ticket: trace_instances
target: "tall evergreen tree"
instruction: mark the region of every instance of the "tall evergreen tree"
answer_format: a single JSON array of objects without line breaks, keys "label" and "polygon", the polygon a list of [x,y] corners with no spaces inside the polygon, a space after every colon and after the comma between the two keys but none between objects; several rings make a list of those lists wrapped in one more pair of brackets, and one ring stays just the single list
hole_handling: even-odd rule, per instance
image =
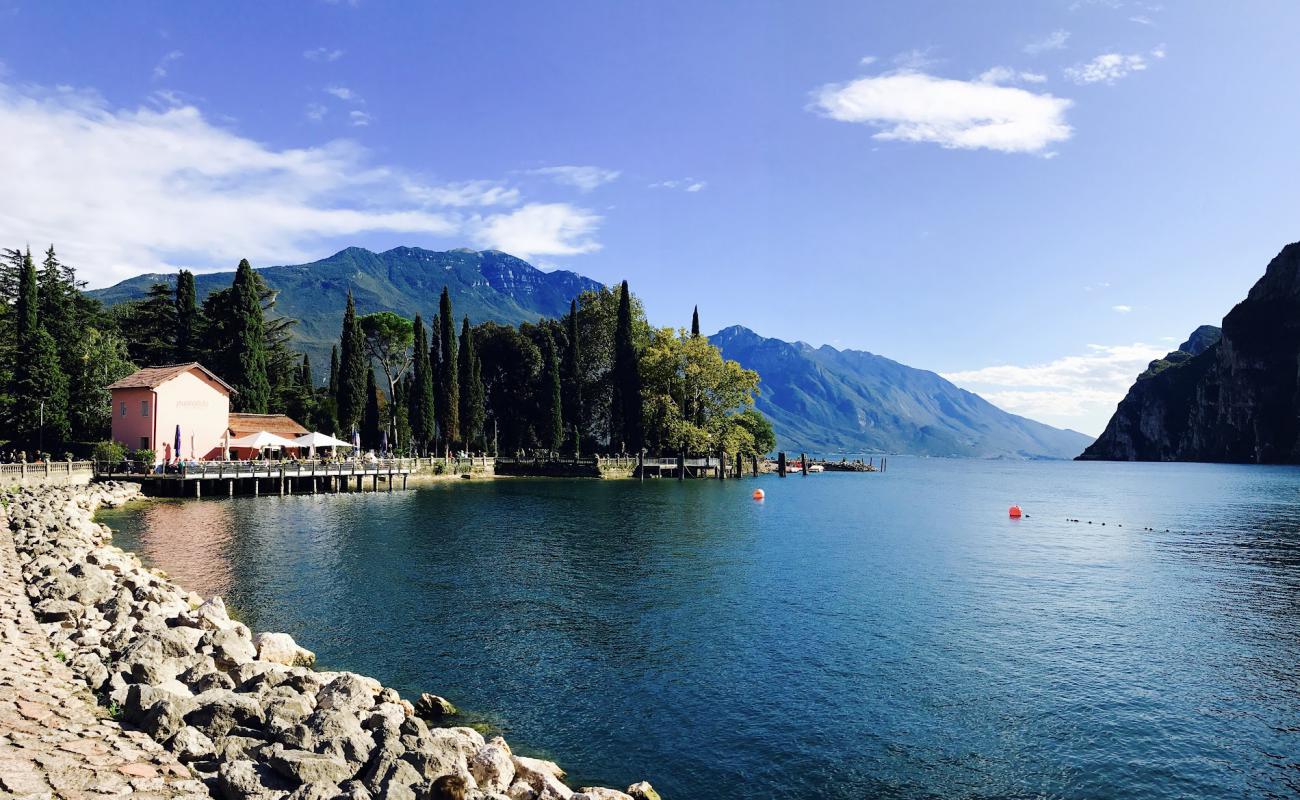
[{"label": "tall evergreen tree", "polygon": [[556,354],[556,345],[553,338],[548,334],[544,341],[544,367],[541,390],[543,428],[538,432],[541,443],[550,450],[557,451],[563,446],[564,434],[564,423],[562,407],[561,382],[560,368]]},{"label": "tall evergreen tree", "polygon": [[[172,288],[165,283],[158,282],[150,286],[145,297],[117,308],[118,326],[128,344],[131,361],[142,366],[155,366],[175,363],[175,305]],[[230,368],[226,361],[233,355],[229,352],[230,339],[223,335],[215,341],[210,366],[225,378]],[[228,316],[233,325],[233,312]]]},{"label": "tall evergreen tree", "polygon": [[285,411],[289,416],[309,429],[317,429],[318,425],[315,415],[315,394],[309,356],[304,354],[299,368],[296,372],[293,390],[287,399],[287,405]]},{"label": "tall evergreen tree", "polygon": [[474,392],[471,385],[473,378],[473,361],[475,356],[471,329],[468,316],[464,316],[457,358],[457,374],[459,379],[458,398],[459,403],[458,418],[460,429],[458,440],[468,449],[474,445],[477,437],[473,427],[474,412],[471,407],[474,399]]},{"label": "tall evergreen tree", "polygon": [[39,327],[30,335],[16,371],[15,396],[20,399],[16,405],[15,428],[19,438],[50,452],[69,439],[70,429],[68,414],[68,383],[62,369],[54,339],[43,327]]},{"label": "tall evergreen tree", "polygon": [[484,438],[486,414],[486,394],[481,372],[481,359],[475,351],[472,358],[471,378],[469,382],[470,400],[468,407],[470,416],[468,426],[469,443],[473,445],[479,445],[479,449],[486,451],[487,447]]},{"label": "tall evergreen tree", "polygon": [[23,257],[18,278],[18,295],[16,305],[16,324],[15,329],[17,345],[21,354],[31,343],[31,338],[35,335],[38,328],[38,284],[36,271],[29,252]]},{"label": "tall evergreen tree", "polygon": [[448,290],[445,286],[440,297],[439,324],[439,338],[440,350],[436,408],[438,426],[443,442],[444,452],[449,453],[454,441],[460,436],[459,408],[460,404],[456,339],[452,306]]},{"label": "tall evergreen tree", "polygon": [[569,314],[566,320],[567,328],[567,346],[564,352],[562,367],[562,389],[563,401],[562,414],[569,427],[573,439],[572,443],[576,452],[579,447],[582,427],[582,405],[581,350],[578,319],[577,302],[575,298],[571,302]]},{"label": "tall evergreen tree", "polygon": [[336,411],[340,427],[348,433],[360,426],[367,401],[366,386],[367,382],[368,362],[366,355],[364,337],[357,318],[352,292],[349,291],[343,323],[340,345],[340,362],[337,380],[337,400]]},{"label": "tall evergreen tree", "polygon": [[241,259],[232,286],[234,297],[233,337],[229,344],[232,349],[225,378],[238,391],[233,399],[235,407],[241,412],[262,414],[268,413],[271,391],[267,368],[267,354],[262,303],[252,268],[247,259]]},{"label": "tall evergreen tree", "polygon": [[338,387],[339,362],[338,345],[331,345],[331,358],[328,379],[328,387],[329,394],[333,397],[337,397]]},{"label": "tall evergreen tree", "polygon": [[200,356],[200,345],[202,334],[200,322],[200,311],[197,303],[194,276],[188,269],[178,271],[175,293],[175,336],[174,359],[178,364],[198,360]]},{"label": "tall evergreen tree", "polygon": [[639,450],[643,442],[643,427],[641,385],[636,348],[633,338],[631,300],[628,284],[626,280],[621,283],[614,336],[613,365],[611,371],[612,391],[610,448],[621,446],[629,451]]},{"label": "tall evergreen tree", "polygon": [[382,398],[374,377],[374,369],[366,369],[365,402],[361,432],[363,448],[379,450],[382,443],[382,433],[384,426],[382,411]]},{"label": "tall evergreen tree", "polygon": [[698,306],[695,306],[693,311],[691,329],[691,336],[697,339],[700,335],[700,326],[698,310]]},{"label": "tall evergreen tree", "polygon": [[414,362],[411,377],[411,386],[408,396],[408,407],[407,418],[410,428],[413,447],[417,453],[427,452],[436,432],[434,377],[432,372],[427,341],[422,317],[418,314],[414,318],[413,345]]},{"label": "tall evergreen tree", "polygon": [[79,337],[78,324],[76,317],[76,289],[74,284],[69,282],[63,265],[59,262],[52,244],[47,251],[40,271],[38,295],[40,325],[46,329],[53,338],[60,356],[60,362],[66,374],[70,366],[74,347]]}]

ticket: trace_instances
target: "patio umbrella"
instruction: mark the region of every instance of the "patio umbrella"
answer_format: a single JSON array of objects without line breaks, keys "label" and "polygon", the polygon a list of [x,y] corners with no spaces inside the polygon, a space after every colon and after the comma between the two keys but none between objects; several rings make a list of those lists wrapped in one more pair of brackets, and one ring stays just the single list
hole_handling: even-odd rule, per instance
[{"label": "patio umbrella", "polygon": [[359,432],[354,428],[352,436],[354,449],[359,451],[361,446]]},{"label": "patio umbrella", "polygon": [[349,443],[319,432],[314,432],[302,435],[293,440],[298,447],[310,447],[311,457],[315,457],[316,448],[321,447],[336,447],[350,448],[353,446]]},{"label": "patio umbrella", "polygon": [[173,452],[177,461],[181,461],[181,448],[182,444],[181,435],[181,430],[179,424],[177,424],[175,430],[175,436]]},{"label": "patio umbrella", "polygon": [[388,449],[388,434],[386,428],[381,435],[381,453],[387,453]]}]

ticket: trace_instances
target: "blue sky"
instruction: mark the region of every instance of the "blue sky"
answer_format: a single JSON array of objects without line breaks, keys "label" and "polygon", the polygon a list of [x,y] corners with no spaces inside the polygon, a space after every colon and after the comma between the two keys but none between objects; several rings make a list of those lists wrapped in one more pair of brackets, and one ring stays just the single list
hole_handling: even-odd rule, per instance
[{"label": "blue sky", "polygon": [[1135,373],[1201,323],[1217,323],[1297,231],[1299,9],[1291,3],[1017,2],[515,2],[77,3],[0,1],[0,171],[0,236],[7,243],[55,244],[97,286],[149,269],[229,269],[242,256],[264,266],[320,258],[344,246],[494,247],[611,282],[627,277],[659,324],[686,324],[697,302],[707,330],[739,322],[767,335],[872,351],[942,373],[1017,413],[1096,434]]}]

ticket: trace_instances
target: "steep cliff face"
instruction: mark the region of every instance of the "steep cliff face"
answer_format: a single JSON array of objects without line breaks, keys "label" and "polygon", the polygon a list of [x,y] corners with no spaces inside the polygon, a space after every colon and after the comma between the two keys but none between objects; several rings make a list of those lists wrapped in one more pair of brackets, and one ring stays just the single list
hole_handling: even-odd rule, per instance
[{"label": "steep cliff face", "polygon": [[1103,435],[1079,458],[1103,460],[1175,460],[1262,463],[1300,463],[1300,242],[1284,247],[1243,301],[1224,318],[1221,337],[1217,341],[1206,325],[1198,329],[1180,349],[1155,362],[1138,379],[1116,411]]}]

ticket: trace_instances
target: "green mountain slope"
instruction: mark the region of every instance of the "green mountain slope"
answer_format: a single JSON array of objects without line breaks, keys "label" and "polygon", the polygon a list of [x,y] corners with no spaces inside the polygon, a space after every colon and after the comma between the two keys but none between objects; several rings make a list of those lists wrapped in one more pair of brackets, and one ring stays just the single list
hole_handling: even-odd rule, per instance
[{"label": "green mountain slope", "polygon": [[[390,309],[409,318],[420,312],[428,321],[436,311],[442,286],[448,286],[457,318],[467,314],[474,323],[488,320],[509,324],[566,314],[571,299],[583,291],[601,287],[600,283],[568,271],[544,272],[518,258],[499,251],[450,250],[438,251],[401,247],[379,253],[352,246],[320,261],[302,265],[265,267],[258,270],[270,287],[280,290],[277,312],[300,321],[295,331],[301,349],[310,354],[319,375],[324,376],[331,345],[337,341],[348,290],[352,289],[359,314]],[[145,274],[90,293],[110,305],[143,297],[152,283],[162,282],[174,285],[175,275]],[[196,289],[200,302],[213,290],[230,286],[234,272],[197,274]]]},{"label": "green mountain slope", "polygon": [[1077,431],[1062,430],[1003,411],[977,395],[959,388],[933,372],[913,368],[871,353],[764,338],[746,328],[734,325],[709,338],[728,358],[759,372],[762,379],[757,407],[772,420],[781,449],[827,453],[900,453],[937,456],[1037,458],[1075,458],[1092,440]]}]

